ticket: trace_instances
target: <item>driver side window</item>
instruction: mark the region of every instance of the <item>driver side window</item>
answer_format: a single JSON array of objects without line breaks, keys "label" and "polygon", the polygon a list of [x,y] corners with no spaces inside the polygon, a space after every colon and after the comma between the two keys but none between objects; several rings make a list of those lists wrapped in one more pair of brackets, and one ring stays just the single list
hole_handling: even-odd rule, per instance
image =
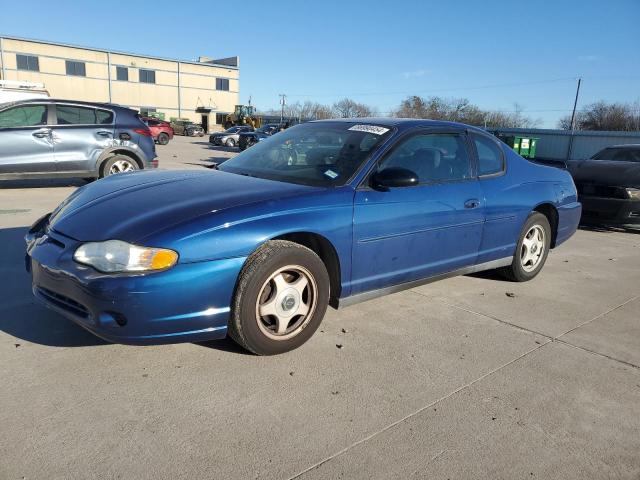
[{"label": "driver side window", "polygon": [[458,134],[446,133],[442,134],[421,134],[415,135],[405,140],[388,155],[379,165],[378,170],[393,167],[406,168],[416,174],[420,184],[448,181],[455,181],[471,178],[471,165],[464,137]]}]

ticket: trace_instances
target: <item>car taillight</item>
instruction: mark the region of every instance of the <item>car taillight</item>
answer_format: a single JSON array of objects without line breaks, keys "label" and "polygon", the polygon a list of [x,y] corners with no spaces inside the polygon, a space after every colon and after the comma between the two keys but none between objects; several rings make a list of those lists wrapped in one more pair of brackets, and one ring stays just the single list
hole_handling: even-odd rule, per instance
[{"label": "car taillight", "polygon": [[149,128],[139,128],[132,130],[136,133],[143,136],[148,136],[148,137],[152,136],[152,134]]}]

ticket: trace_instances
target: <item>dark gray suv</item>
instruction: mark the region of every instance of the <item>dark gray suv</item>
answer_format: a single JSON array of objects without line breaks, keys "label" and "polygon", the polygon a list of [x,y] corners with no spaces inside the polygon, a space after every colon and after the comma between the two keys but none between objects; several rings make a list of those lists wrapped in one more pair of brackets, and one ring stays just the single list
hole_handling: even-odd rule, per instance
[{"label": "dark gray suv", "polygon": [[149,128],[141,121],[136,111],[116,105],[58,100],[45,98],[20,101],[0,104],[0,179],[59,176],[74,177],[99,178],[117,173],[157,167],[155,144]]}]

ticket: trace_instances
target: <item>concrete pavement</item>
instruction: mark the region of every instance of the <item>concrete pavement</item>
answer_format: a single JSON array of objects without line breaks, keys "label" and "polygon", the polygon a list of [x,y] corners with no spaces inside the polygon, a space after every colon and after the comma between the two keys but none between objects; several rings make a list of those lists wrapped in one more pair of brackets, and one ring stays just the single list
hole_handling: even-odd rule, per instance
[{"label": "concrete pavement", "polygon": [[[543,273],[531,282],[514,285],[488,273],[451,279],[336,311],[330,310],[321,328],[306,346],[288,354],[269,358],[249,356],[229,341],[149,347],[110,345],[33,302],[23,264],[25,227],[72,192],[82,181],[44,181],[0,183],[0,297],[0,479],[170,478],[332,478],[640,478],[640,234],[615,231],[583,231],[551,254]],[[166,147],[158,147],[162,168],[200,168],[233,154],[225,149],[209,149],[205,139],[177,138]]]}]

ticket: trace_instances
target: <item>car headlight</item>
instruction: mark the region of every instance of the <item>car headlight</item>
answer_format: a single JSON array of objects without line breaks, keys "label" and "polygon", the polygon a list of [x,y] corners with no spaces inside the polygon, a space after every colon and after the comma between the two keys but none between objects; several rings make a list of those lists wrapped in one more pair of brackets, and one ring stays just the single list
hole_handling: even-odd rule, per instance
[{"label": "car headlight", "polygon": [[177,252],[167,249],[140,246],[117,240],[109,240],[104,242],[91,242],[81,245],[74,253],[74,260],[79,263],[91,266],[97,270],[107,273],[122,272],[138,272],[164,270],[171,267],[177,263],[178,257]]},{"label": "car headlight", "polygon": [[634,188],[626,188],[627,193],[629,198],[635,200],[640,200],[640,189]]}]

